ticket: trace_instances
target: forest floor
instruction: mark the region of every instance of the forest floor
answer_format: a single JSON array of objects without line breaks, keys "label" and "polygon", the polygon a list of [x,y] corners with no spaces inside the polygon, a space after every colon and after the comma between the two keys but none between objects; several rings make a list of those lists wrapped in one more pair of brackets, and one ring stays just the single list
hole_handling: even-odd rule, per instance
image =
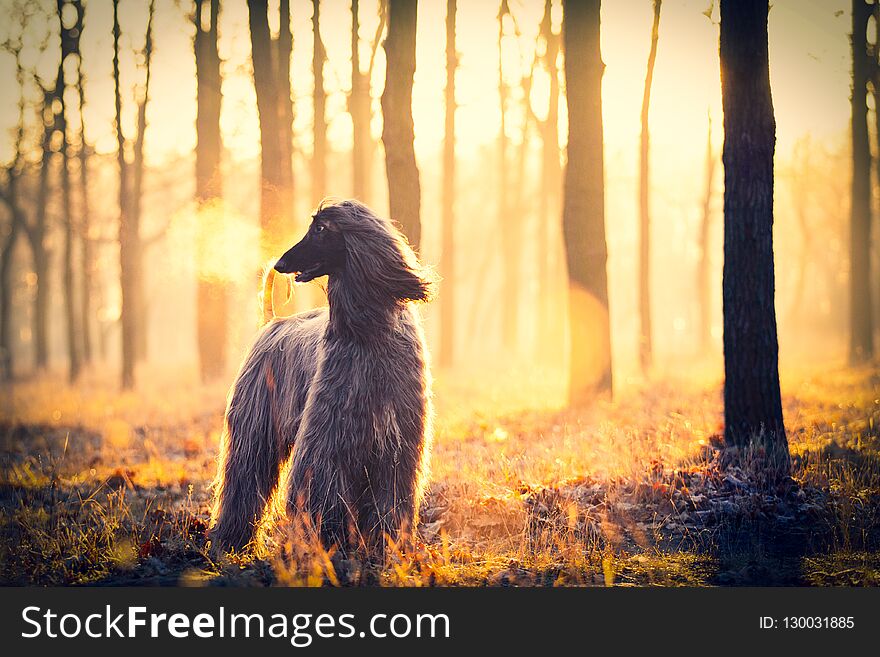
[{"label": "forest floor", "polygon": [[759,482],[759,469],[721,447],[721,384],[697,385],[668,381],[623,391],[613,403],[598,402],[587,410],[563,410],[555,393],[526,377],[508,377],[509,384],[455,383],[440,375],[436,383],[437,419],[430,483],[422,511],[421,541],[412,551],[394,553],[382,567],[338,560],[276,532],[257,553],[212,557],[205,536],[226,388],[188,385],[184,377],[150,377],[149,391],[122,394],[96,376],[71,389],[49,380],[24,381],[0,389],[0,584],[39,585],[309,585],[336,584],[517,586],[538,585],[879,585],[880,569],[880,369],[865,368],[783,378],[783,401],[793,463],[792,480],[768,489]]}]

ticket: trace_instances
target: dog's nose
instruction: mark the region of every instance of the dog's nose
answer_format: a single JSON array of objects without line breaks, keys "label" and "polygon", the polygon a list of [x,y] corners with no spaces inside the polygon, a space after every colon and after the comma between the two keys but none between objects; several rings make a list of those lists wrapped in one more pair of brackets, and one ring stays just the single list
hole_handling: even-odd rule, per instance
[{"label": "dog's nose", "polygon": [[287,265],[283,259],[279,259],[274,266],[274,270],[280,273],[287,273]]}]

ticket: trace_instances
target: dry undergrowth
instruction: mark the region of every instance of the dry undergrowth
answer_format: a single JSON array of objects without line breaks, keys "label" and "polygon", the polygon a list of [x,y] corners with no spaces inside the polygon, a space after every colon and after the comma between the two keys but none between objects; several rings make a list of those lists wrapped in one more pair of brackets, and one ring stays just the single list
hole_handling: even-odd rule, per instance
[{"label": "dry undergrowth", "polygon": [[557,388],[529,377],[499,377],[488,387],[483,380],[439,377],[436,387],[438,418],[430,487],[423,508],[420,540],[415,547],[392,550],[385,565],[364,564],[326,552],[306,538],[270,531],[256,553],[213,557],[203,538],[225,394],[224,386],[202,387],[175,375],[154,374],[148,391],[120,395],[97,376],[72,390],[44,380],[19,383],[0,391],[0,582],[9,584],[158,583],[162,584],[401,585],[816,584],[875,585],[880,583],[880,399],[880,375],[875,369],[832,371],[782,382],[793,461],[793,480],[769,489],[758,485],[761,454],[739,455],[720,449],[721,413],[720,386],[666,382],[623,391],[614,404],[599,402],[580,412],[560,408]]}]

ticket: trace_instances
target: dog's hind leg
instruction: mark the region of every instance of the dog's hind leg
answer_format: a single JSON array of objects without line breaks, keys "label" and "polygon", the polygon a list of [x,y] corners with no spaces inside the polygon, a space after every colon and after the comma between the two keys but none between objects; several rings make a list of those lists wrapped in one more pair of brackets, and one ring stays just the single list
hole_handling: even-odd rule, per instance
[{"label": "dog's hind leg", "polygon": [[285,432],[279,427],[278,413],[273,404],[275,381],[271,359],[258,357],[244,367],[235,384],[226,415],[215,490],[210,537],[215,547],[241,549],[252,540],[265,508],[277,484],[281,464],[288,457],[291,445],[284,438]]}]

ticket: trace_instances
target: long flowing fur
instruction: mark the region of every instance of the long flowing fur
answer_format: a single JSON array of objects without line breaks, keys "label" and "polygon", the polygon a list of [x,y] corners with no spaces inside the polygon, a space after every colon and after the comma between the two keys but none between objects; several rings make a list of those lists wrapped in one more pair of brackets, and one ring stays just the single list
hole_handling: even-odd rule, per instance
[{"label": "long flowing fur", "polygon": [[216,482],[211,536],[216,545],[241,549],[250,542],[277,484],[282,466],[291,458],[287,481],[282,483],[289,517],[317,529],[325,546],[380,548],[386,535],[396,539],[413,532],[426,477],[431,438],[431,384],[427,350],[418,314],[409,302],[429,300],[433,283],[424,275],[410,247],[392,224],[356,201],[346,201],[319,209],[344,235],[347,261],[343,270],[330,276],[328,287],[329,309],[319,309],[272,321],[261,330],[235,381],[228,403]]}]

